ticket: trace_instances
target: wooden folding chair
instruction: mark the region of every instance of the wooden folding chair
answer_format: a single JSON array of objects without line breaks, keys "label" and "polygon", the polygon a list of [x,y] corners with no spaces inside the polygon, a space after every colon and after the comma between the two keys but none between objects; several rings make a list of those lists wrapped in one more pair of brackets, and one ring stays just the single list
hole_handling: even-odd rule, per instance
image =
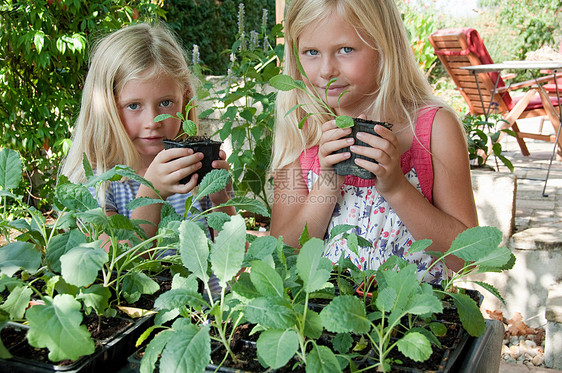
[{"label": "wooden folding chair", "polygon": [[[554,136],[537,133],[521,132],[517,123],[519,119],[547,116],[556,130],[560,124],[557,113],[548,105],[546,111],[542,99],[549,96],[545,94],[541,95],[537,94],[541,88],[538,84],[547,81],[553,77],[543,77],[538,79],[506,86],[504,80],[495,73],[481,73],[474,75],[467,70],[461,69],[459,67],[489,64],[494,63],[477,31],[471,28],[440,29],[431,35],[429,39],[438,57],[466,102],[472,115],[483,115],[487,116],[493,113],[500,113],[508,123],[504,124],[501,129],[510,128],[515,132],[522,154],[526,156],[530,154],[523,138],[529,138],[552,142],[556,141]],[[512,97],[509,91],[526,87],[532,87],[521,97]],[[549,98],[555,107],[559,104],[556,98]]]}]

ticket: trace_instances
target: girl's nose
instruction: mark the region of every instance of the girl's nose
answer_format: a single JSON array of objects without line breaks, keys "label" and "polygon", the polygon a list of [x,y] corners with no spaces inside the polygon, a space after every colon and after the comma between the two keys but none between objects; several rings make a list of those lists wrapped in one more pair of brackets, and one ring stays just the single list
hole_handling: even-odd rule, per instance
[{"label": "girl's nose", "polygon": [[320,72],[320,76],[325,80],[329,80],[337,76],[338,72],[337,65],[332,57],[326,57],[324,58],[323,58]]},{"label": "girl's nose", "polygon": [[163,125],[163,121],[155,122],[154,120],[159,114],[159,113],[156,109],[150,108],[147,112],[147,116],[145,120],[149,127],[153,127],[158,128]]}]

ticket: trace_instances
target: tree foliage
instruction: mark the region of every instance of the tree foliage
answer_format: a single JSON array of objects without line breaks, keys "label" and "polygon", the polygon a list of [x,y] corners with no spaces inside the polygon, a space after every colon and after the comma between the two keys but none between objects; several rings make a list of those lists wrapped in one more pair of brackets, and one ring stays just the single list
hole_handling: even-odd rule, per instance
[{"label": "tree foliage", "polygon": [[500,25],[515,27],[519,32],[519,36],[516,51],[520,59],[524,59],[529,51],[533,51],[545,45],[553,46],[561,41],[556,39],[560,37],[560,25],[562,13],[562,0],[526,0],[522,1],[500,0],[491,1],[492,5],[498,6]]}]

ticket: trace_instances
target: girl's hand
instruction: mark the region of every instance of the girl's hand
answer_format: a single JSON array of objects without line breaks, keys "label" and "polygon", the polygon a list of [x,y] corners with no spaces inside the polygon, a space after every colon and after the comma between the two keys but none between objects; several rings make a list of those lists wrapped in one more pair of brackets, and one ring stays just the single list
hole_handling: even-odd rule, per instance
[{"label": "girl's hand", "polygon": [[354,163],[376,175],[376,190],[384,197],[386,193],[397,191],[401,183],[408,182],[401,171],[401,158],[399,142],[395,134],[390,130],[383,126],[377,125],[374,130],[380,137],[363,132],[357,134],[358,139],[370,145],[370,147],[353,145],[350,150],[355,153],[373,159],[373,162],[361,159],[356,159]]},{"label": "girl's hand", "polygon": [[355,142],[353,138],[342,138],[351,134],[351,128],[342,129],[336,126],[335,120],[330,120],[322,125],[322,135],[320,141],[318,152],[318,155],[322,173],[331,173],[330,175],[336,176],[336,183],[339,190],[345,179],[345,176],[336,175],[333,170],[335,164],[349,158],[350,152],[334,153],[336,151],[351,145]]},{"label": "girl's hand", "polygon": [[[203,154],[199,152],[194,154],[192,149],[186,148],[175,148],[161,151],[156,156],[146,171],[143,177],[152,183],[155,189],[159,191],[161,196],[165,199],[174,194],[184,194],[190,192],[196,185],[198,176],[195,172],[202,167],[202,162]],[[184,184],[179,183],[180,179],[192,175],[188,183]]]},{"label": "girl's hand", "polygon": [[[224,189],[218,192],[214,193],[209,196],[213,205],[219,205],[228,201],[230,197],[232,190],[232,181]],[[213,161],[211,165],[215,169],[224,169],[228,171],[229,165],[226,159],[226,153],[221,149],[219,153],[220,160]]]}]

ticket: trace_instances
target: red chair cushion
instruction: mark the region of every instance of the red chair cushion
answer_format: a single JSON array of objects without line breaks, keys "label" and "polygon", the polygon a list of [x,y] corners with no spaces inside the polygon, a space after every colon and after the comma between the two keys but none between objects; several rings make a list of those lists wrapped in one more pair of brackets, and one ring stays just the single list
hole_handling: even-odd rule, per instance
[{"label": "red chair cushion", "polygon": [[[556,93],[556,86],[554,82],[555,81],[543,85],[544,90],[550,93]],[[562,96],[562,78],[558,78],[557,80],[558,88],[559,91]]]},{"label": "red chair cushion", "polygon": [[[543,106],[542,102],[538,93],[532,98],[525,110],[530,110],[543,108]],[[513,106],[514,106],[520,101],[522,97],[512,97],[513,103],[513,104],[509,109],[511,110]],[[550,97],[551,103],[552,101],[553,106],[557,106],[560,104],[559,103],[556,97]]]}]

